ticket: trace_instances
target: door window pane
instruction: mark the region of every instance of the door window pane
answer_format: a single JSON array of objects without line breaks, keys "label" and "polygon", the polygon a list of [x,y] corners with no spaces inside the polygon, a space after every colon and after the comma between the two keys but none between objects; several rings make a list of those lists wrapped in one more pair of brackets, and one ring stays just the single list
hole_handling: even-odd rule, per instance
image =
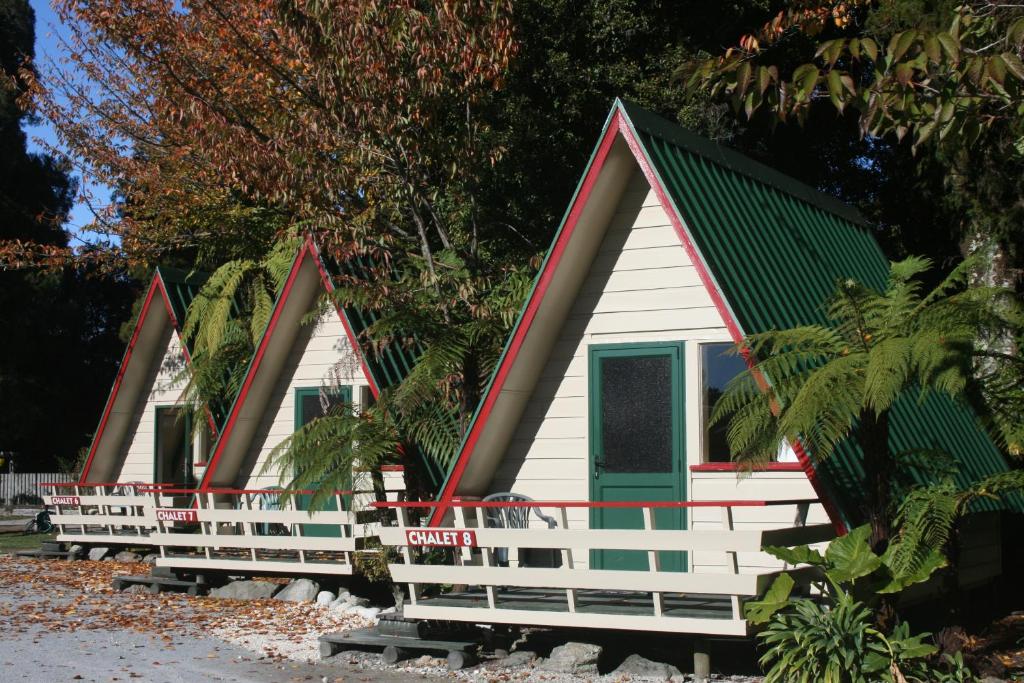
[{"label": "door window pane", "polygon": [[604,357],[600,359],[601,385],[601,432],[605,470],[610,473],[672,472],[673,451],[672,358],[668,354],[630,357]]},{"label": "door window pane", "polygon": [[728,420],[721,421],[714,425],[710,425],[710,418],[715,404],[731,380],[747,368],[746,363],[742,356],[733,353],[734,345],[729,343],[702,344],[701,354],[704,434],[703,432],[703,461],[708,462],[730,462],[732,459],[726,436],[728,424]]}]

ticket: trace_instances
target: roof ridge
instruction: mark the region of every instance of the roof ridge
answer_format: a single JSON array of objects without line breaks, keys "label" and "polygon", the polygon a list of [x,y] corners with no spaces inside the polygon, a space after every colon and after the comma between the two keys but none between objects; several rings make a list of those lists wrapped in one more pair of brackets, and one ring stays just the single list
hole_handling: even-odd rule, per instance
[{"label": "roof ridge", "polygon": [[711,162],[756,181],[770,186],[840,217],[865,227],[870,225],[857,208],[731,148],[697,134],[665,118],[630,101],[618,97],[616,104],[623,112],[628,122],[635,128],[699,156]]}]

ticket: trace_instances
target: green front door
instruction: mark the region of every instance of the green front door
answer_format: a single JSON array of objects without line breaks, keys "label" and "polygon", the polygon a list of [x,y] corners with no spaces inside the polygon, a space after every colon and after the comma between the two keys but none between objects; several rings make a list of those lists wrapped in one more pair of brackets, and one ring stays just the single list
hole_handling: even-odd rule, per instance
[{"label": "green front door", "polygon": [[[683,472],[683,342],[659,342],[643,344],[596,345],[589,348],[589,416],[590,494],[593,502],[666,501],[684,501],[686,493]],[[591,552],[591,566],[597,569],[649,570],[647,552],[609,549]],[[592,508],[591,528],[616,529],[643,529],[643,511],[638,508]],[[685,510],[678,508],[655,509],[655,527],[663,529],[682,529],[686,527]],[[686,571],[686,557],[684,552],[661,552],[658,557],[660,568],[667,571]]]},{"label": "green front door", "polygon": [[[319,388],[297,388],[295,392],[295,429],[297,430],[315,419],[325,415],[325,409]],[[329,537],[341,537],[341,529],[339,525],[329,524],[304,524],[303,529],[304,536]],[[341,386],[328,396],[327,410],[339,404],[352,405],[352,386]],[[312,495],[308,494],[296,496],[296,504],[299,510],[308,510]],[[322,506],[323,511],[337,511],[337,499],[333,497]]]}]

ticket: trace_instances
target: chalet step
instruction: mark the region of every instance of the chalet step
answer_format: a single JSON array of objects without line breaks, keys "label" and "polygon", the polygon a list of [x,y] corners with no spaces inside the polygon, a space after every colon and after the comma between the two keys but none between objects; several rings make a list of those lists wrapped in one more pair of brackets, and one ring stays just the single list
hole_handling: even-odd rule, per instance
[{"label": "chalet step", "polygon": [[113,589],[119,591],[123,590],[131,585],[144,585],[148,587],[150,593],[155,594],[167,591],[183,592],[193,596],[198,595],[203,585],[197,582],[151,575],[146,576],[136,575],[122,575],[114,577],[111,583]]},{"label": "chalet step", "polygon": [[41,545],[40,549],[44,551],[61,552],[65,550],[61,542],[53,541],[43,541]]},{"label": "chalet step", "polygon": [[481,639],[447,640],[428,639],[405,636],[381,635],[376,628],[366,628],[345,632],[322,635],[319,639],[320,658],[325,659],[346,650],[366,650],[382,652],[385,663],[391,664],[425,654],[447,658],[449,669],[454,671],[475,664],[477,660],[476,653]]},{"label": "chalet step", "polygon": [[178,576],[174,568],[168,567],[154,566],[151,570],[151,576],[161,578],[174,579],[178,579]]}]

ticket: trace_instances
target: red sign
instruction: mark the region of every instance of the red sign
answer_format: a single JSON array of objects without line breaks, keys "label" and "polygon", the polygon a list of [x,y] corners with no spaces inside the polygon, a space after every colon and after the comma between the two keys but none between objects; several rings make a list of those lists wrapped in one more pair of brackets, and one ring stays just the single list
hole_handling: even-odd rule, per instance
[{"label": "red sign", "polygon": [[476,547],[476,538],[474,530],[444,529],[406,529],[406,535],[407,545],[430,547]]},{"label": "red sign", "polygon": [[58,505],[80,506],[80,496],[56,495],[52,497],[52,504]]},{"label": "red sign", "polygon": [[171,522],[198,522],[198,512],[193,509],[156,509],[156,517],[158,521]]}]

